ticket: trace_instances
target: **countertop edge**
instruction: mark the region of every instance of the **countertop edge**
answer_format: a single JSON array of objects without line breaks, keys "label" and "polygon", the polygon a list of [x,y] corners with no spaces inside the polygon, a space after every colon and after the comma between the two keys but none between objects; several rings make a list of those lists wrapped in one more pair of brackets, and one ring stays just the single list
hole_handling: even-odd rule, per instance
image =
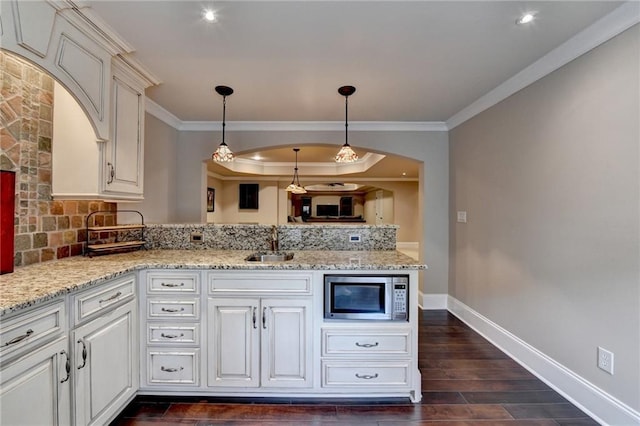
[{"label": "countertop edge", "polygon": [[194,263],[182,262],[178,263],[162,262],[146,262],[142,260],[134,265],[125,266],[112,272],[84,281],[76,282],[22,302],[4,306],[0,306],[0,318],[8,316],[29,308],[49,302],[72,293],[84,290],[129,273],[150,269],[183,269],[206,270],[227,270],[250,271],[260,270],[279,271],[294,271],[339,270],[360,271],[364,270],[373,271],[380,270],[399,271],[424,270],[428,267],[423,264],[396,264],[362,263],[351,260],[347,263],[318,264],[283,262],[272,262],[261,264],[237,263],[222,263],[218,264],[206,263]]}]

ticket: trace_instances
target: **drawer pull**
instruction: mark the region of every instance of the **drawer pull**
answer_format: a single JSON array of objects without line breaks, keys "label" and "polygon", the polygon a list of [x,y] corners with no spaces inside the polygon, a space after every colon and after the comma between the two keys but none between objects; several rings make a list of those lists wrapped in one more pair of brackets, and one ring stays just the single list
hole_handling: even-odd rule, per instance
[{"label": "drawer pull", "polygon": [[87,350],[86,345],[83,339],[80,339],[76,342],[82,344],[82,358],[83,362],[82,365],[78,366],[77,369],[79,370],[85,367],[86,366],[87,354]]},{"label": "drawer pull", "polygon": [[166,283],[162,282],[161,285],[163,287],[168,287],[173,288],[178,287],[182,287],[186,284],[182,283],[177,284],[175,283]]},{"label": "drawer pull", "polygon": [[356,372],[355,376],[360,379],[363,379],[368,380],[378,378],[378,373],[376,373],[373,375],[369,375],[363,374],[365,375],[361,375],[357,373]]},{"label": "drawer pull", "polygon": [[181,337],[184,337],[184,335],[182,332],[179,336],[177,335],[173,335],[169,334],[161,333],[161,337],[169,339],[173,339]]},{"label": "drawer pull", "polygon": [[172,373],[184,370],[184,368],[183,367],[175,368],[161,366],[161,371]]},{"label": "drawer pull", "polygon": [[375,342],[374,344],[368,343],[362,343],[356,342],[355,345],[359,347],[368,348],[377,347],[379,344],[379,342]]},{"label": "drawer pull", "polygon": [[99,303],[102,303],[114,300],[118,298],[122,295],[122,292],[118,291],[118,292],[111,296],[105,299],[99,300]]},{"label": "drawer pull", "polygon": [[70,376],[71,366],[71,364],[69,356],[65,350],[60,351],[60,355],[65,355],[66,359],[65,366],[66,376],[64,379],[60,380],[60,383],[64,383],[69,380]]},{"label": "drawer pull", "polygon": [[29,329],[22,335],[14,338],[5,343],[5,346],[7,346],[18,343],[32,335],[35,332],[31,329]]},{"label": "drawer pull", "polygon": [[161,308],[161,311],[164,312],[172,313],[181,312],[185,310],[184,307],[183,307],[179,309],[171,308],[166,308],[165,307]]}]

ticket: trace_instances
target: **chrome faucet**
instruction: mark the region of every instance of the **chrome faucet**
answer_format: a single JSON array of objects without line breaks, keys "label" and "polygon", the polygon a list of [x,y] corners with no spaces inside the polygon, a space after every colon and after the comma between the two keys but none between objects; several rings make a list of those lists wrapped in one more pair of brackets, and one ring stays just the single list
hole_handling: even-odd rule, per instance
[{"label": "chrome faucet", "polygon": [[271,251],[278,251],[278,235],[277,226],[273,224],[272,228],[271,237]]}]

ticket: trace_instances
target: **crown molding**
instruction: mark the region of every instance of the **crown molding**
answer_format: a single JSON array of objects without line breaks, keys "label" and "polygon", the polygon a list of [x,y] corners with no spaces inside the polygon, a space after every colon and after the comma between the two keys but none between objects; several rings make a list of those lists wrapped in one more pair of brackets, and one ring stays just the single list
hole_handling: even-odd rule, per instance
[{"label": "crown molding", "polygon": [[636,24],[640,22],[640,1],[628,1],[545,55],[460,111],[446,121],[446,128],[452,129],[524,88],[621,33]]},{"label": "crown molding", "polygon": [[162,121],[166,124],[174,128],[179,130],[182,121],[177,117],[151,99],[147,97],[145,99],[145,111],[150,114]]},{"label": "crown molding", "polygon": [[[344,122],[332,121],[228,121],[227,123],[232,129],[227,131],[344,131]],[[449,131],[445,122],[396,122],[358,121],[349,123],[349,131],[413,131],[424,132]],[[150,98],[145,98],[145,111],[179,131],[222,131],[222,124],[218,121],[183,121]]]},{"label": "crown molding", "polygon": [[[226,123],[232,127],[231,131],[344,131],[344,122],[331,121],[229,121]],[[349,122],[349,131],[448,131],[445,122],[384,122],[362,121]],[[221,131],[221,122],[213,121],[182,121],[178,130],[185,131]]]},{"label": "crown molding", "polygon": [[84,1],[63,0],[49,1],[58,10],[58,14],[63,17],[84,34],[106,50],[112,56],[133,52],[134,48],[88,6]]}]

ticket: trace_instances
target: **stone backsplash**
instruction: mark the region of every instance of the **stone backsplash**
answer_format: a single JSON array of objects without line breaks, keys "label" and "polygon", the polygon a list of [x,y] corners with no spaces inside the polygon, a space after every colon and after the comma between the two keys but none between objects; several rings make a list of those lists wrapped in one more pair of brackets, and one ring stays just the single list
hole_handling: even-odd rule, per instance
[{"label": "stone backsplash", "polygon": [[[272,225],[245,225],[191,224],[149,224],[145,230],[146,249],[206,249],[229,250],[271,250]],[[278,249],[282,251],[293,250],[322,250],[387,251],[396,249],[397,225],[318,225],[306,224],[302,225],[277,225]],[[201,242],[191,242],[192,232],[202,236]],[[360,242],[351,242],[354,236],[359,236]]]},{"label": "stone backsplash", "polygon": [[0,80],[1,84],[0,109],[0,169],[14,171],[16,176],[14,227],[14,265],[18,267],[82,254],[86,233],[86,218],[89,213],[100,210],[107,212],[96,216],[106,225],[116,223],[116,204],[91,200],[52,200],[51,193],[52,186],[53,114],[54,103],[53,90],[53,79],[35,66],[8,52],[0,51]]}]

